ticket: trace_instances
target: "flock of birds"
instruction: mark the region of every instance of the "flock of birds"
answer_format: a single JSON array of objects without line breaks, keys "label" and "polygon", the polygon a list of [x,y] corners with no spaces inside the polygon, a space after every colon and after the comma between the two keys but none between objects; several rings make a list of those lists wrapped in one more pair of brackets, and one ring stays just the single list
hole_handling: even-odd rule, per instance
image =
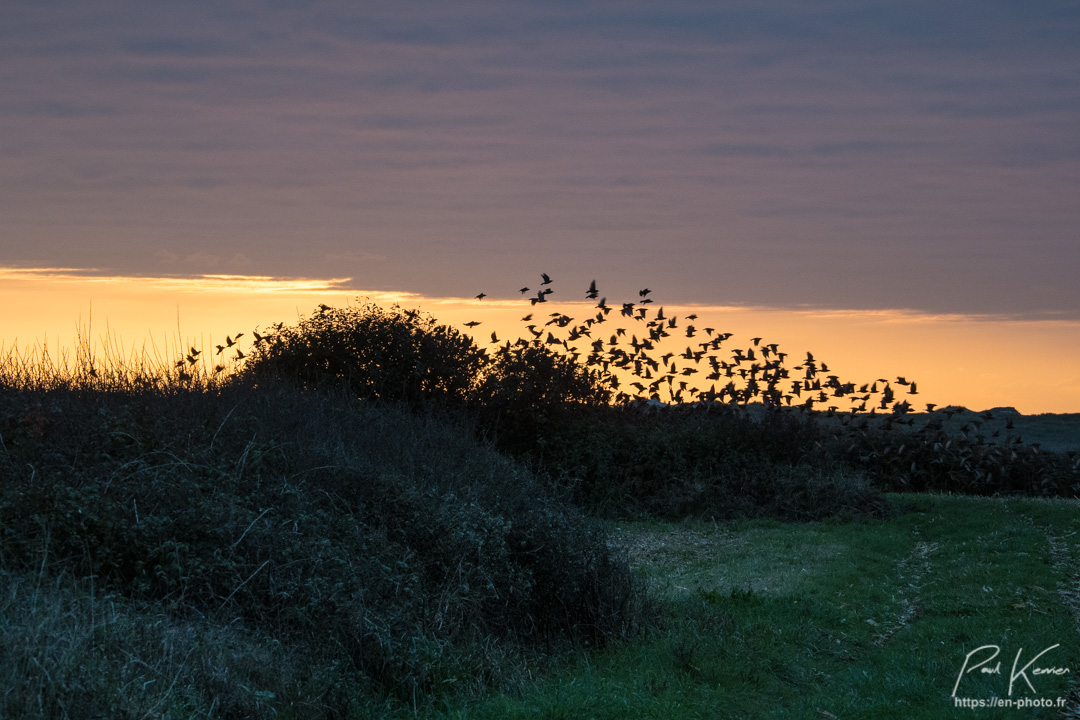
[{"label": "flock of birds", "polygon": [[[508,352],[531,345],[543,345],[597,372],[616,392],[616,402],[702,403],[719,402],[743,405],[756,401],[766,406],[823,409],[828,413],[865,414],[872,416],[883,410],[899,416],[912,411],[911,402],[897,398],[898,393],[918,395],[917,384],[900,376],[893,383],[883,377],[865,385],[842,381],[808,351],[801,363],[790,368],[784,364],[788,355],[774,343],[764,343],[760,337],[750,338],[750,345],[727,350],[725,345],[734,335],[708,327],[697,327],[698,315],[666,315],[663,307],[651,308],[654,304],[649,287],[639,291],[636,301],[609,305],[592,280],[583,297],[599,301],[581,321],[558,311],[543,314],[541,307],[553,292],[551,276],[542,272],[540,287],[528,300],[532,311],[520,319],[530,336],[505,341],[501,348]],[[496,332],[491,332],[490,344],[501,344]],[[471,330],[483,323],[475,320],[464,324]],[[518,291],[523,297],[533,291],[527,286]],[[481,301],[488,295],[481,291],[474,299]]]},{"label": "flock of birds", "polygon": [[[795,407],[841,415],[844,424],[861,412],[870,417],[883,412],[894,418],[913,411],[909,399],[898,399],[898,394],[918,395],[917,384],[902,377],[859,384],[843,381],[809,351],[800,363],[790,368],[784,364],[789,354],[759,337],[751,337],[749,346],[727,349],[733,334],[694,324],[700,319],[693,312],[682,317],[666,314],[663,306],[655,306],[650,287],[639,290],[637,300],[610,305],[592,280],[583,297],[597,302],[580,321],[559,310],[543,314],[543,307],[554,292],[552,277],[543,272],[536,294],[526,285],[517,292],[527,298],[531,310],[520,319],[528,336],[502,341],[492,331],[489,342],[507,353],[533,346],[544,346],[599,374],[615,393],[615,402],[664,404],[723,403],[742,406],[756,402],[768,407]],[[244,333],[238,333],[215,347],[217,356],[234,351],[234,362],[246,358],[236,342]],[[176,364],[181,380],[187,380],[201,353],[195,348]],[[253,333],[255,346],[273,336]],[[472,331],[483,322],[475,320],[463,324]],[[220,361],[212,370],[215,376],[226,368]],[[478,302],[489,296],[483,292],[474,296]],[[936,405],[928,403],[925,411],[932,412]]]}]

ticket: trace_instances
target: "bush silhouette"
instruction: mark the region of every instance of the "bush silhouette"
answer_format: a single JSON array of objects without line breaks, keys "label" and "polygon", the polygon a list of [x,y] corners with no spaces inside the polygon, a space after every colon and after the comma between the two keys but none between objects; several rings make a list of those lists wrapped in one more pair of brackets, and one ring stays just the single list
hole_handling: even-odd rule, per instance
[{"label": "bush silhouette", "polygon": [[404,311],[395,305],[390,311],[369,303],[337,309],[321,305],[315,313],[294,326],[275,325],[273,333],[256,341],[241,377],[256,383],[270,379],[285,380],[305,388],[342,387],[359,399],[414,403],[435,399],[452,404],[462,404],[468,399],[484,362],[484,352],[467,336],[447,325],[437,325],[435,319],[415,311]]},{"label": "bush silhouette", "polygon": [[502,447],[517,450],[533,449],[535,442],[551,432],[552,426],[565,421],[578,410],[609,405],[614,393],[599,372],[584,367],[572,358],[552,350],[539,343],[520,343],[502,346],[489,358],[483,375],[473,395],[472,407],[487,429],[495,434]]},{"label": "bush silhouette", "polygon": [[507,344],[489,354],[475,344],[472,338],[417,311],[366,304],[343,308],[319,307],[315,313],[291,327],[278,323],[271,334],[258,337],[238,378],[242,382],[257,384],[278,381],[308,389],[343,388],[354,397],[366,400],[431,404],[470,412],[485,431],[496,436],[504,447],[520,449],[577,408],[607,406],[613,398],[613,390],[599,371],[588,369],[573,358],[550,349],[538,342]]}]

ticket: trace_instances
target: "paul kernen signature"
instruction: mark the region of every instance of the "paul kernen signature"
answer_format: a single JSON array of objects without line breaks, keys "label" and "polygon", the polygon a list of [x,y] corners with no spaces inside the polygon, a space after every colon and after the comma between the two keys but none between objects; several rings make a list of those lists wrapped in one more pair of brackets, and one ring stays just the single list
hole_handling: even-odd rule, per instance
[{"label": "paul kernen signature", "polygon": [[[1042,656],[1059,647],[1060,643],[1046,648],[1036,655],[1021,668],[1017,670],[1023,651],[1023,647],[1018,650],[1013,663],[1009,681],[1008,695],[1012,696],[1014,685],[1018,679],[1022,679],[1032,692],[1037,692],[1029,676],[1060,676],[1071,672],[1070,668],[1060,667],[1033,666]],[[1001,660],[993,665],[989,665],[1000,655],[1000,647],[996,645],[984,645],[968,653],[953,688],[952,696],[955,697],[961,681],[965,675],[977,671],[983,675],[1001,675]],[[984,658],[977,658],[978,662],[971,664],[972,658],[980,653],[989,654]]]}]

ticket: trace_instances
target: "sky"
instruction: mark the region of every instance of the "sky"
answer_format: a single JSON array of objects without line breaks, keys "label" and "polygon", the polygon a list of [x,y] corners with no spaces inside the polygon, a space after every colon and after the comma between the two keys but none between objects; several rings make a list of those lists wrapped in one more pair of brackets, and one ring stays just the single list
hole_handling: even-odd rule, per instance
[{"label": "sky", "polygon": [[[901,336],[920,366],[932,370],[962,322],[988,372],[1014,373],[1026,355],[1041,352],[1071,388],[1055,406],[1080,411],[1080,361],[1057,354],[1080,338],[1080,10],[1072,0],[948,2],[823,0],[819,2],[697,1],[219,2],[9,0],[0,5],[0,268],[62,269],[115,282],[226,276],[320,281],[326,291],[438,300],[488,294],[488,302],[513,299],[545,271],[560,279],[565,298],[579,300],[593,277],[615,301],[650,286],[671,305],[753,309],[785,318],[776,333],[812,330],[810,317],[848,318],[847,334],[893,358]],[[34,274],[34,288],[0,273],[19,312],[65,301],[66,331],[89,307],[90,292],[69,297],[51,272]],[[906,319],[889,343],[855,323],[885,317]],[[1022,387],[1014,386],[997,404],[1023,405]],[[0,335],[8,343],[16,334],[9,318]],[[201,292],[224,292],[212,281]]]}]

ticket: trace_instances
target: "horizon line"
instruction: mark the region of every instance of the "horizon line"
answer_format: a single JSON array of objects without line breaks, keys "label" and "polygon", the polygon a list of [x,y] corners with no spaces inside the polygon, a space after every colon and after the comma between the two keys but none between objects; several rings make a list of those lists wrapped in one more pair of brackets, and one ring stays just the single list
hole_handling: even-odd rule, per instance
[{"label": "horizon line", "polygon": [[[276,294],[317,294],[339,292],[355,295],[357,300],[364,299],[377,303],[428,303],[444,307],[466,304],[501,308],[520,307],[527,298],[485,296],[485,301],[474,297],[427,295],[412,291],[369,290],[353,286],[351,277],[327,277],[234,274],[230,273],[189,273],[121,274],[98,268],[0,266],[0,279],[49,280],[65,282],[127,282],[155,284],[165,289],[189,292],[204,290]],[[791,313],[820,318],[873,318],[898,322],[982,322],[1080,325],[1080,316],[1073,317],[1066,311],[1044,311],[1036,313],[984,313],[938,312],[909,308],[840,307],[814,304],[774,305],[690,302],[663,303],[665,307],[690,309],[708,312],[744,312]],[[591,304],[590,300],[552,299],[547,301],[554,304],[577,305]]]}]

